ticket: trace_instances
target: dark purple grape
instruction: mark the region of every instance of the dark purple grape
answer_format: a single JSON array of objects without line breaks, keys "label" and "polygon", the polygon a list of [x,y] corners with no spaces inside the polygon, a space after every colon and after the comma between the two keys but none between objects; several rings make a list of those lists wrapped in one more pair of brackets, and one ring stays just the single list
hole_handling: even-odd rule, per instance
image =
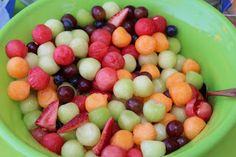
[{"label": "dark purple grape", "polygon": [[167,36],[172,37],[176,36],[178,32],[177,27],[173,25],[168,25],[170,26],[167,26],[165,31],[167,35]]},{"label": "dark purple grape", "polygon": [[69,21],[67,20],[62,22],[64,27],[65,31],[70,31],[74,29],[74,25]]},{"label": "dark purple grape", "polygon": [[171,98],[169,91],[168,90],[164,92],[164,95],[170,98]]},{"label": "dark purple grape", "polygon": [[58,86],[62,84],[64,81],[65,83],[65,81],[64,77],[60,74],[56,74],[58,75],[55,75],[53,81],[54,79],[54,83]]},{"label": "dark purple grape", "polygon": [[94,25],[88,25],[84,28],[85,30],[88,34],[90,36],[93,32],[94,30],[95,32],[96,28]]},{"label": "dark purple grape", "polygon": [[92,82],[83,78],[80,78],[78,82],[78,87],[77,85],[78,90],[80,93],[84,93],[89,92],[92,88]]},{"label": "dark purple grape", "polygon": [[129,9],[128,12],[127,18],[131,19],[134,18],[134,13],[135,7],[131,5],[129,5],[124,8],[127,8]]},{"label": "dark purple grape", "polygon": [[166,147],[166,154],[168,154],[178,149],[179,147],[179,146],[175,139],[171,138],[167,138],[164,140],[163,141]]},{"label": "dark purple grape", "polygon": [[57,93],[60,103],[62,104],[66,103],[71,102],[75,95],[74,89],[72,87],[68,86],[62,86],[58,88]]},{"label": "dark purple grape", "polygon": [[65,78],[69,79],[76,76],[78,73],[77,66],[73,64],[66,66],[62,68],[62,73]]},{"label": "dark purple grape", "polygon": [[148,17],[148,10],[144,7],[137,7],[139,8],[135,8],[134,13],[135,17],[138,19],[146,17]]},{"label": "dark purple grape", "polygon": [[166,127],[166,131],[167,133],[170,137],[177,137],[182,135],[183,131],[184,130],[183,125],[180,121],[174,120],[170,122],[169,122]]},{"label": "dark purple grape", "polygon": [[133,20],[127,20],[122,24],[123,26],[126,30],[128,32],[131,34],[134,32],[134,24]]},{"label": "dark purple grape", "polygon": [[80,77],[78,76],[76,76],[72,78],[67,81],[74,87],[77,88],[79,81]]},{"label": "dark purple grape", "polygon": [[105,10],[100,6],[94,6],[91,11],[91,13],[95,20],[100,21],[105,19],[106,15]]},{"label": "dark purple grape", "polygon": [[139,76],[142,75],[147,76],[151,81],[152,79],[152,75],[148,72],[141,72],[140,71]]},{"label": "dark purple grape", "polygon": [[111,33],[117,28],[112,24],[108,23],[102,28],[105,29]]},{"label": "dark purple grape", "polygon": [[132,39],[131,43],[135,44],[135,42],[138,38],[139,37],[135,34],[132,35]]},{"label": "dark purple grape", "polygon": [[178,137],[175,139],[179,146],[180,147],[181,147],[188,143],[189,141],[189,139],[185,138],[187,137],[181,136],[179,137]]},{"label": "dark purple grape", "polygon": [[63,123],[58,120],[56,122],[56,130],[60,129],[63,125]]},{"label": "dark purple grape", "polygon": [[61,19],[62,24],[63,23],[65,30],[71,30],[76,28],[77,26],[77,21],[73,15],[69,14],[65,14]]},{"label": "dark purple grape", "polygon": [[132,111],[138,114],[142,113],[143,108],[143,104],[142,101],[138,100],[140,99],[134,98],[132,98],[128,100],[127,99],[126,106],[127,109]]},{"label": "dark purple grape", "polygon": [[31,52],[37,54],[37,52],[39,45],[34,42],[30,42],[27,44],[28,50],[28,52]]},{"label": "dark purple grape", "polygon": [[106,21],[96,21],[95,20],[94,25],[96,28],[101,28],[106,25]]}]

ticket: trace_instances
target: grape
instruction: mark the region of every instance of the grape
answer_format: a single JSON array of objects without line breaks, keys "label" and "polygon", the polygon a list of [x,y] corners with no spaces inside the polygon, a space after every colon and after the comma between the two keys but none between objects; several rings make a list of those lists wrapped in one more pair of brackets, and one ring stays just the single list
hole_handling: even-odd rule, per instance
[{"label": "grape", "polygon": [[160,123],[157,124],[154,125],[154,126],[156,130],[157,134],[157,140],[160,141],[164,140],[166,137],[167,139],[166,126]]},{"label": "grape", "polygon": [[38,48],[37,53],[39,57],[46,56],[53,56],[53,55],[55,48],[54,44],[51,42],[47,42],[43,44],[41,44]]},{"label": "grape", "polygon": [[23,120],[28,130],[32,130],[32,129],[36,128],[36,127],[35,123],[37,119],[38,119],[41,114],[41,111],[37,110],[35,110],[30,112],[26,114],[25,113]]},{"label": "grape", "polygon": [[115,120],[118,120],[119,116],[120,116],[121,112],[125,110],[125,106],[123,102],[115,100],[113,100],[108,103],[108,108],[111,114]]},{"label": "grape", "polygon": [[61,75],[63,74],[59,74],[55,75],[53,79],[55,84],[58,86],[62,84],[65,80],[65,78]]},{"label": "grape", "polygon": [[100,21],[105,19],[106,15],[105,10],[100,6],[94,6],[91,11],[92,15],[96,21],[97,20]]},{"label": "grape", "polygon": [[175,69],[170,68],[162,70],[161,74],[161,78],[165,83],[168,78],[170,76],[176,72],[177,72]]},{"label": "grape", "polygon": [[95,77],[97,72],[100,70],[101,66],[100,62],[93,58],[86,58],[81,60],[80,60],[77,65],[77,66],[79,70],[80,75],[84,78],[88,80],[93,80]]},{"label": "grape", "polygon": [[64,124],[65,124],[75,117],[75,116],[79,114],[79,109],[75,103],[66,103],[68,104],[61,105],[58,110],[58,117],[60,121]]},{"label": "grape", "polygon": [[146,17],[148,17],[148,9],[144,7],[140,6],[142,7],[135,8],[134,13],[135,17],[138,19]]},{"label": "grape", "polygon": [[66,31],[70,31],[76,28],[77,26],[77,21],[73,15],[71,14],[65,14],[65,15],[61,17],[61,21],[63,24],[64,28]]},{"label": "grape", "polygon": [[76,30],[71,31],[73,38],[73,39],[78,38],[82,38],[86,41],[89,42],[89,36],[88,35],[84,30],[80,29],[76,29]]},{"label": "grape", "polygon": [[178,149],[179,146],[177,142],[172,138],[168,138],[162,141],[165,143],[166,149],[166,154],[168,154]]},{"label": "grape", "polygon": [[203,87],[203,79],[201,75],[193,71],[189,71],[188,73],[187,71],[186,78],[186,82],[190,83],[191,84],[197,88],[198,90],[201,89],[202,85]]},{"label": "grape", "polygon": [[182,134],[184,130],[183,125],[180,121],[174,120],[170,122],[169,122],[166,127],[166,131],[169,136],[174,137],[179,137],[181,134],[182,136]]},{"label": "grape", "polygon": [[186,60],[187,59],[183,56],[179,54],[177,56],[177,60],[176,64],[174,68],[179,71],[182,71],[182,67],[184,63]]},{"label": "grape", "polygon": [[56,63],[53,58],[52,56],[43,56],[39,58],[38,65],[40,67],[46,72],[51,75],[52,75],[58,72],[60,68]]},{"label": "grape", "polygon": [[129,5],[124,8],[127,8],[129,9],[128,12],[127,18],[132,19],[134,18],[134,13],[135,7],[131,5]]},{"label": "grape", "polygon": [[61,133],[60,136],[66,141],[76,139],[76,132],[75,131],[71,131],[69,132]]},{"label": "grape", "polygon": [[86,153],[84,157],[99,157],[92,152],[93,151],[90,151],[86,152]]},{"label": "grape", "polygon": [[106,19],[110,19],[113,15],[117,14],[120,10],[120,8],[115,2],[109,1],[111,2],[107,2],[102,5],[104,6],[102,6],[105,11],[106,15]]},{"label": "grape", "polygon": [[135,59],[132,55],[128,54],[124,55],[123,57],[125,61],[124,69],[128,70],[129,72],[133,72],[135,70],[136,66],[137,63]]},{"label": "grape", "polygon": [[133,98],[129,99],[126,103],[126,107],[127,109],[132,111],[136,113],[136,114],[140,114],[142,112],[143,106],[142,100],[141,102],[140,100],[136,98]]},{"label": "grape", "polygon": [[155,92],[162,93],[166,91],[166,86],[165,82],[161,79],[155,79],[154,81],[153,79],[154,90]]},{"label": "grape", "polygon": [[166,151],[165,145],[164,143],[159,141],[155,141],[147,140],[148,141],[143,141],[141,144],[141,150],[144,157],[161,157],[165,155]]},{"label": "grape", "polygon": [[103,129],[107,121],[111,116],[110,112],[109,111],[106,107],[100,107],[90,112],[89,113],[89,118],[90,122],[94,123],[95,124],[101,129]]},{"label": "grape", "polygon": [[30,67],[30,68],[34,68],[34,67],[38,66],[38,56],[34,53],[27,53],[27,56],[25,58],[28,63]]},{"label": "grape", "polygon": [[66,86],[62,84],[62,85],[58,87],[57,93],[60,103],[66,103],[71,102],[74,97],[76,92],[75,91],[73,87],[72,87],[68,82],[69,86]]},{"label": "grape", "polygon": [[181,49],[181,45],[179,40],[176,38],[170,38],[168,39],[169,43],[169,50],[177,54],[178,53],[179,53]]},{"label": "grape", "polygon": [[189,141],[190,140],[183,136],[179,136],[181,137],[177,137],[176,140],[179,146],[180,147],[181,147],[188,143]]},{"label": "grape", "polygon": [[125,130],[132,131],[135,126],[136,125],[140,123],[141,121],[140,117],[136,114],[134,112],[127,110],[123,110],[125,111],[122,111],[118,120],[118,123],[120,128]]},{"label": "grape", "polygon": [[24,100],[20,102],[20,107],[23,114],[26,114],[32,111],[39,109],[39,107],[36,96],[33,94],[32,93],[29,97]]},{"label": "grape", "polygon": [[62,145],[61,153],[62,157],[84,157],[84,155],[86,151],[82,145],[76,140],[68,140],[70,141],[65,142],[63,146]]},{"label": "grape", "polygon": [[88,11],[84,9],[80,9],[77,14],[76,16],[77,22],[78,20],[78,25],[82,27],[86,27],[85,26],[93,23],[94,21],[94,20],[92,16]]},{"label": "grape", "polygon": [[87,33],[89,35],[91,35],[96,29],[96,28],[92,23],[91,25],[87,25],[84,29]]},{"label": "grape", "polygon": [[92,88],[92,82],[82,78],[81,77],[78,81],[77,88],[80,93],[84,93],[89,92]]},{"label": "grape", "polygon": [[158,57],[157,53],[154,52],[148,55],[139,55],[138,61],[141,66],[145,64],[152,64],[157,65],[158,63]]},{"label": "grape", "polygon": [[75,56],[79,58],[83,58],[87,56],[88,52],[88,42],[84,39],[80,37],[76,37],[78,38],[73,39],[70,43],[69,45],[72,49]]},{"label": "grape", "polygon": [[62,74],[64,78],[69,79],[77,76],[78,72],[76,65],[72,64],[66,66],[64,66],[61,71]]},{"label": "grape", "polygon": [[143,109],[143,113],[146,119],[150,122],[158,122],[164,118],[166,112],[166,108],[164,104],[160,103],[158,103],[154,100],[150,100],[146,102],[145,103]]},{"label": "grape", "polygon": [[172,68],[176,65],[177,59],[177,57],[175,53],[171,51],[164,51],[160,53],[159,56],[158,60],[159,64],[160,67],[164,69],[171,68]]},{"label": "grape", "polygon": [[185,112],[185,108],[184,107],[180,107],[174,106],[171,111],[172,114],[175,115],[177,120],[181,122],[184,122],[187,117],[186,113]]},{"label": "grape", "polygon": [[113,88],[113,92],[116,97],[119,98],[127,100],[128,99],[132,97],[134,92],[134,85],[132,81],[133,80],[127,79],[121,79],[119,80],[115,83],[115,84]]},{"label": "grape", "polygon": [[87,146],[93,146],[97,144],[100,138],[101,134],[101,133],[99,129],[95,124],[91,123],[87,123],[83,125],[78,128],[77,128],[76,132],[76,136],[78,140],[82,145]]},{"label": "grape", "polygon": [[50,19],[46,21],[45,24],[48,28],[49,27],[52,32],[54,38],[55,37],[61,32],[64,31],[64,27],[61,21],[60,21],[56,19]]},{"label": "grape", "polygon": [[135,96],[146,97],[150,96],[153,92],[154,91],[154,87],[152,81],[146,76],[142,75],[137,77],[133,80],[134,88],[134,94]]},{"label": "grape", "polygon": [[28,49],[28,52],[31,52],[36,54],[37,52],[37,50],[39,46],[37,43],[33,42],[29,42],[27,45]]},{"label": "grape", "polygon": [[55,41],[56,46],[63,45],[69,45],[69,44],[73,38],[71,31],[65,31],[60,33],[56,36]]}]

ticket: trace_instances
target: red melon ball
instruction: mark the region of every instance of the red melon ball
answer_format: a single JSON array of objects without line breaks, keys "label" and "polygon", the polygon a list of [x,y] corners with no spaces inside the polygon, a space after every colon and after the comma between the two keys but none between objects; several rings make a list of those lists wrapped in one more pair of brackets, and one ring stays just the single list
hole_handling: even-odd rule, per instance
[{"label": "red melon ball", "polygon": [[138,20],[135,25],[135,30],[136,34],[140,36],[143,35],[151,35],[156,32],[156,29],[155,24],[152,19],[146,18],[142,18]]},{"label": "red melon ball", "polygon": [[127,154],[127,157],[144,157],[142,155],[142,151],[141,153],[140,149],[136,148],[133,148],[129,150]]},{"label": "red melon ball", "polygon": [[127,47],[123,48],[121,54],[122,52],[122,55],[130,54],[131,55],[134,57],[136,58],[134,59],[138,59],[139,55],[139,54],[134,45],[130,44],[132,45],[128,45]]},{"label": "red melon ball", "polygon": [[27,47],[22,41],[18,40],[12,40],[8,42],[5,48],[6,53],[9,58],[16,57],[20,57],[24,58],[27,54],[28,49]]},{"label": "red melon ball", "polygon": [[126,151],[119,147],[111,145],[108,145],[102,152],[101,157],[127,157]]},{"label": "red melon ball", "polygon": [[104,29],[97,29],[92,33],[91,37],[91,41],[92,43],[98,41],[102,42],[107,45],[110,45],[111,41],[111,33]]},{"label": "red melon ball", "polygon": [[42,140],[42,142],[41,142],[44,147],[55,153],[60,155],[61,153],[61,149],[64,143],[64,142],[63,138],[56,133],[52,133],[45,135]]},{"label": "red melon ball", "polygon": [[47,26],[43,24],[41,24],[37,25],[33,30],[32,33],[32,37],[35,42],[39,44],[42,44],[52,40],[53,37],[52,32]]},{"label": "red melon ball", "polygon": [[125,63],[125,61],[123,57],[120,53],[116,52],[110,52],[103,58],[102,65],[104,67],[109,67],[115,70],[118,70],[123,68]]},{"label": "red melon ball", "polygon": [[153,21],[155,25],[156,29],[157,32],[161,32],[164,33],[167,26],[167,22],[165,18],[162,16],[155,16],[154,18],[153,16]]},{"label": "red melon ball", "polygon": [[102,42],[98,41],[96,41],[92,43],[89,47],[89,49],[88,56],[96,59],[101,62],[106,54],[107,54],[108,50],[108,46]]}]

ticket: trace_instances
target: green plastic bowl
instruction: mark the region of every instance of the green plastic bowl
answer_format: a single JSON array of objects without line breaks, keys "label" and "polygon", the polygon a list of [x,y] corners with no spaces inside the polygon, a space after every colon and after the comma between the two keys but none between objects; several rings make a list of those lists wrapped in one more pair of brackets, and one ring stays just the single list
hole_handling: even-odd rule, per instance
[{"label": "green plastic bowl", "polygon": [[[159,14],[165,16],[168,20],[169,24],[175,24],[179,29],[179,33],[178,37],[181,41],[183,47],[181,53],[198,61],[202,68],[202,74],[209,90],[216,90],[236,87],[236,61],[235,63],[236,55],[236,34],[235,29],[231,23],[213,8],[200,0],[149,0],[145,1],[141,0],[128,0],[124,1],[117,1],[121,7],[131,4],[137,6],[146,6],[150,12],[150,16]],[[32,157],[54,156],[54,155],[39,145],[31,136],[24,125],[18,103],[10,100],[7,95],[7,86],[12,79],[7,75],[6,68],[7,58],[4,49],[6,43],[10,40],[18,38],[26,42],[31,41],[31,33],[32,29],[36,24],[43,23],[50,18],[59,18],[65,13],[69,12],[75,14],[79,8],[85,8],[89,10],[94,4],[101,5],[107,0],[94,1],[96,0],[87,0],[86,3],[82,0],[59,0],[55,1],[41,0],[22,11],[12,19],[0,33],[0,61],[2,66],[0,66],[0,109],[0,144],[2,149],[0,153],[2,157],[7,156],[21,157],[26,156]],[[217,98],[212,98],[211,101],[214,107],[214,112],[211,119],[205,129],[198,137],[182,148],[167,156],[184,157],[205,156],[207,152],[225,136],[235,124],[236,107],[234,98],[219,97]]]}]

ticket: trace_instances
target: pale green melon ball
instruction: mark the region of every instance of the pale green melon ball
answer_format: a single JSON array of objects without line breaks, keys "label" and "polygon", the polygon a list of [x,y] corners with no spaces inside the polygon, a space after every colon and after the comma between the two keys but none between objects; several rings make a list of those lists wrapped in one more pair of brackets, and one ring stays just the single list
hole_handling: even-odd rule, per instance
[{"label": "pale green melon ball", "polygon": [[152,64],[157,65],[158,63],[158,57],[157,53],[154,52],[148,55],[139,55],[138,61],[141,66],[145,64]]},{"label": "pale green melon ball", "polygon": [[53,54],[55,49],[55,45],[51,42],[47,42],[43,44],[38,47],[37,53],[39,57],[46,56],[53,56]]},{"label": "pale green melon ball", "polygon": [[133,80],[134,88],[134,94],[135,96],[146,97],[150,96],[154,91],[154,87],[152,81],[146,76],[142,75],[137,77]]},{"label": "pale green melon ball", "polygon": [[112,1],[108,2],[107,2],[102,5],[104,6],[102,6],[106,13],[106,19],[109,19],[116,14],[121,10],[117,3],[116,3]]},{"label": "pale green melon ball", "polygon": [[85,26],[93,23],[94,22],[94,18],[92,16],[90,12],[84,9],[80,9],[77,13],[76,18],[78,22],[78,25],[82,27],[86,27]]},{"label": "pale green melon ball", "polygon": [[100,62],[97,60],[93,58],[85,58],[81,60],[80,60],[77,65],[77,66],[79,70],[80,75],[84,78],[91,81],[95,78],[97,72],[100,70],[101,66]]},{"label": "pale green melon ball", "polygon": [[72,49],[75,56],[81,58],[83,58],[87,56],[88,50],[88,42],[83,38],[80,37],[73,39],[70,43],[69,45]]},{"label": "pale green melon ball", "polygon": [[130,72],[133,72],[135,70],[137,63],[135,59],[132,55],[128,54],[124,55],[123,57],[125,61],[124,69],[125,69]]},{"label": "pale green melon ball", "polygon": [[80,29],[76,29],[76,30],[71,31],[73,38],[82,38],[88,42],[89,42],[89,36],[88,35],[84,30]]},{"label": "pale green melon ball", "polygon": [[27,53],[27,56],[25,58],[28,63],[30,67],[30,68],[34,68],[34,67],[38,66],[38,55],[37,55],[34,53]]},{"label": "pale green melon ball", "polygon": [[46,21],[45,24],[48,28],[49,27],[52,32],[54,38],[55,37],[61,32],[64,31],[64,27],[61,21],[60,21],[56,19],[50,19]]},{"label": "pale green melon ball", "polygon": [[71,31],[65,31],[60,33],[56,36],[55,40],[56,46],[63,45],[69,45],[71,41],[73,38]]},{"label": "pale green melon ball", "polygon": [[164,143],[160,141],[156,141],[146,140],[148,141],[143,141],[141,144],[141,149],[143,156],[144,157],[161,157],[165,155],[166,151],[166,147]]},{"label": "pale green melon ball", "polygon": [[58,110],[58,117],[60,121],[64,124],[68,122],[73,119],[76,115],[78,115],[80,111],[79,110],[79,109],[76,104],[71,102],[72,103],[68,103],[60,106]]},{"label": "pale green melon ball", "polygon": [[39,109],[39,107],[38,103],[37,98],[34,94],[30,94],[30,96],[24,100],[20,102],[20,107],[23,114],[26,114],[32,111]]},{"label": "pale green melon ball", "polygon": [[43,56],[39,58],[38,66],[40,67],[46,72],[51,75],[55,74],[56,73],[60,70],[60,67],[57,65],[52,56]]},{"label": "pale green melon ball", "polygon": [[122,79],[118,80],[115,84],[113,88],[113,92],[116,97],[118,98],[127,100],[133,97],[134,89],[134,85],[132,81],[133,80],[127,79]]},{"label": "pale green melon ball", "polygon": [[62,145],[61,153],[62,157],[84,157],[84,155],[86,151],[84,147],[76,140],[70,140],[66,142],[65,142],[63,146]]},{"label": "pale green melon ball", "polygon": [[24,115],[23,120],[28,130],[32,130],[32,129],[36,128],[35,121],[36,123],[36,121],[40,116],[41,115],[41,111],[37,110],[33,110],[35,111],[28,112],[28,113]]}]

